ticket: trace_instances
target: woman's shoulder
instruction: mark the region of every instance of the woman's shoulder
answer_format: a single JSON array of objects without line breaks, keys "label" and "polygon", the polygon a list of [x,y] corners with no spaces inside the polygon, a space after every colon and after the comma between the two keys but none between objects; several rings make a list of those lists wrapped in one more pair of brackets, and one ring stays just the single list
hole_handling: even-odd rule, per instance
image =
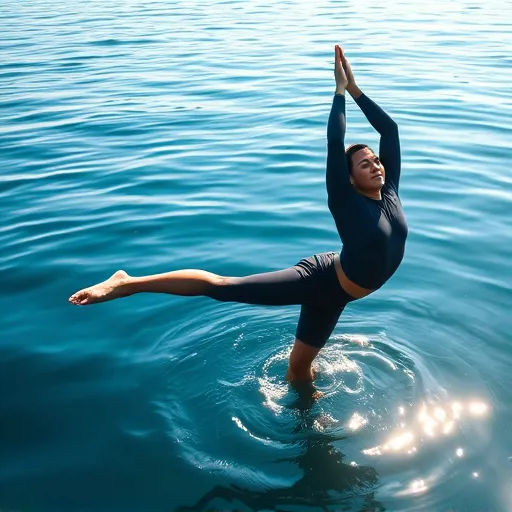
[{"label": "woman's shoulder", "polygon": [[392,181],[386,181],[384,185],[381,190],[381,195],[394,196],[398,197],[398,191],[395,185]]}]

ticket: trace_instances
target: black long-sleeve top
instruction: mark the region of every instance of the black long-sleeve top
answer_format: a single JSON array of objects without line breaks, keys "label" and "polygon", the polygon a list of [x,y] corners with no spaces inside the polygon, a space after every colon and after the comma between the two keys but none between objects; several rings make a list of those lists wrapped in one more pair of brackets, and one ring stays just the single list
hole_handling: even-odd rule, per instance
[{"label": "black long-sleeve top", "polygon": [[385,183],[381,191],[381,200],[372,199],[356,191],[351,184],[345,150],[344,140],[346,127],[345,112],[345,95],[334,95],[327,131],[328,148],[326,178],[328,205],[335,222],[340,237],[343,244],[340,256],[341,265],[347,277],[359,286],[370,289],[380,288],[395,272],[403,259],[408,228],[398,193],[401,165],[399,134],[397,124],[371,99],[363,94],[355,100],[374,129],[380,134],[379,157],[385,170]]}]

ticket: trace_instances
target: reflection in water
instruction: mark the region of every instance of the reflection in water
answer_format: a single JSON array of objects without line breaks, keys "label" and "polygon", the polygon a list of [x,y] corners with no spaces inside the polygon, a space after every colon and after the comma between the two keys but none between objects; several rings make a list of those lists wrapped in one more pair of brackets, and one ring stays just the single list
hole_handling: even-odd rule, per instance
[{"label": "reflection in water", "polygon": [[417,479],[412,482],[406,489],[397,493],[398,496],[404,496],[424,493],[424,492],[428,490],[428,487],[426,483],[423,479]]},{"label": "reflection in water", "polygon": [[[373,456],[396,455],[410,457],[419,454],[422,450],[422,445],[428,443],[435,442],[454,433],[463,419],[468,418],[480,418],[488,414],[488,406],[482,402],[454,402],[448,405],[432,404],[428,405],[424,403],[416,414],[412,414],[408,425],[405,410],[402,406],[399,410],[400,422],[399,427],[384,444],[362,451],[366,456]],[[435,485],[439,475],[433,474],[427,477],[418,478],[401,486],[394,496],[409,496],[425,493]],[[458,446],[453,453],[459,458],[464,457],[465,453],[464,448]],[[477,480],[480,476],[479,472],[473,472],[471,477]]]},{"label": "reflection in water", "polygon": [[[222,502],[231,504],[236,503],[236,510],[275,510],[290,510],[289,506],[311,506],[321,510],[328,510],[328,506],[337,505],[355,511],[380,512],[385,510],[381,503],[374,499],[374,490],[378,481],[376,471],[371,467],[344,463],[344,456],[331,443],[344,438],[339,436],[330,436],[320,433],[314,428],[320,417],[312,413],[311,409],[318,395],[312,384],[294,386],[297,398],[291,406],[299,416],[299,422],[292,433],[305,435],[300,455],[286,461],[295,463],[303,471],[303,475],[292,487],[257,491],[241,488],[233,485],[229,487],[217,486],[208,492],[192,507],[179,507],[176,512],[211,510],[230,510],[224,505],[218,506]],[[361,423],[361,419],[356,418],[356,422]]]},{"label": "reflection in water", "polygon": [[[216,486],[208,492],[193,506],[177,508],[180,512],[210,510],[321,510],[382,511],[385,507],[376,499],[377,487],[381,499],[427,499],[436,493],[432,491],[441,483],[445,484],[454,462],[470,464],[473,449],[457,434],[468,419],[480,419],[489,413],[486,403],[474,400],[429,400],[416,406],[412,404],[417,391],[419,377],[410,369],[415,366],[398,353],[393,358],[386,352],[376,354],[367,342],[365,351],[358,349],[345,354],[340,345],[325,350],[317,362],[318,377],[316,384],[325,397],[343,396],[340,415],[346,414],[343,427],[330,414],[316,414],[316,388],[312,385],[295,386],[294,396],[281,378],[289,356],[289,351],[281,351],[265,360],[261,377],[257,378],[265,409],[272,411],[271,416],[283,414],[288,424],[290,409],[294,415],[291,440],[280,453],[293,449],[294,457],[273,461],[287,463],[300,470],[301,477],[292,486],[260,490],[254,490],[233,485]],[[351,449],[362,450],[362,460],[347,459],[339,450],[340,430],[352,438]],[[259,437],[243,424],[242,419],[231,414],[231,420],[248,436],[272,450],[277,442],[264,436]],[[375,397],[385,390],[385,406],[391,401],[400,405],[391,426],[387,408]],[[481,467],[472,466],[466,474],[473,482],[482,480]],[[367,376],[357,358],[374,357]],[[368,436],[380,435],[385,430],[385,439],[369,444]],[[380,473],[379,480],[373,466],[375,462]],[[266,433],[274,425],[266,425]],[[353,400],[347,405],[347,397]]]},{"label": "reflection in water", "polygon": [[348,428],[353,431],[354,431],[358,430],[368,422],[368,420],[356,412],[357,413],[354,413],[348,424]]},{"label": "reflection in water", "polygon": [[[400,426],[384,444],[363,450],[364,455],[379,456],[387,452],[415,454],[418,450],[416,441],[422,441],[452,434],[465,414],[472,417],[481,417],[488,413],[488,408],[486,404],[481,402],[472,402],[465,404],[457,401],[448,406],[433,405],[429,406],[423,404],[415,419],[413,418],[409,426],[402,420]],[[463,448],[457,448],[456,453],[457,457],[462,457],[464,453]],[[401,406],[399,412],[400,416],[405,416],[405,411]]]}]

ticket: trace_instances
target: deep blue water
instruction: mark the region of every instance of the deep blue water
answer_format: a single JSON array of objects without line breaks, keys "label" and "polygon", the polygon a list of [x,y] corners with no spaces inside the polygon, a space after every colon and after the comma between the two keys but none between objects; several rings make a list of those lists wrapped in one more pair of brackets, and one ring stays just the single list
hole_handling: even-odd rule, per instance
[{"label": "deep blue water", "polygon": [[[61,0],[3,1],[0,8],[0,149],[3,161],[0,176],[0,508],[2,512],[232,510],[512,511],[512,319],[512,128],[512,5],[494,0],[418,3],[411,0],[352,2],[175,1],[65,2]],[[332,57],[334,43],[343,44],[360,88],[393,115],[400,127],[403,167],[400,193],[410,228],[406,257],[396,275],[377,293],[348,307],[318,361],[316,386],[325,396],[312,404],[283,380],[299,308],[220,304],[205,298],[141,295],[87,308],[72,307],[66,300],[74,291],[102,280],[121,268],[134,275],[197,267],[230,276],[281,269],[317,252],[339,250],[340,243],[325,201],[325,128],[333,92]],[[347,143],[366,142],[375,147],[379,140],[355,104],[349,99]]]}]

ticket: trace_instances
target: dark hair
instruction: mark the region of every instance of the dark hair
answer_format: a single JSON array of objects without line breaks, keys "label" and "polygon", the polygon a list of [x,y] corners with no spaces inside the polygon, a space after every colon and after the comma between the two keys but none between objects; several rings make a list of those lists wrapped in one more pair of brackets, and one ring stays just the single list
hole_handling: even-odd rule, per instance
[{"label": "dark hair", "polygon": [[371,150],[371,149],[368,145],[360,143],[356,144],[353,144],[348,147],[345,151],[349,172],[352,172],[353,165],[352,158],[353,154],[362,149],[367,148]]}]

